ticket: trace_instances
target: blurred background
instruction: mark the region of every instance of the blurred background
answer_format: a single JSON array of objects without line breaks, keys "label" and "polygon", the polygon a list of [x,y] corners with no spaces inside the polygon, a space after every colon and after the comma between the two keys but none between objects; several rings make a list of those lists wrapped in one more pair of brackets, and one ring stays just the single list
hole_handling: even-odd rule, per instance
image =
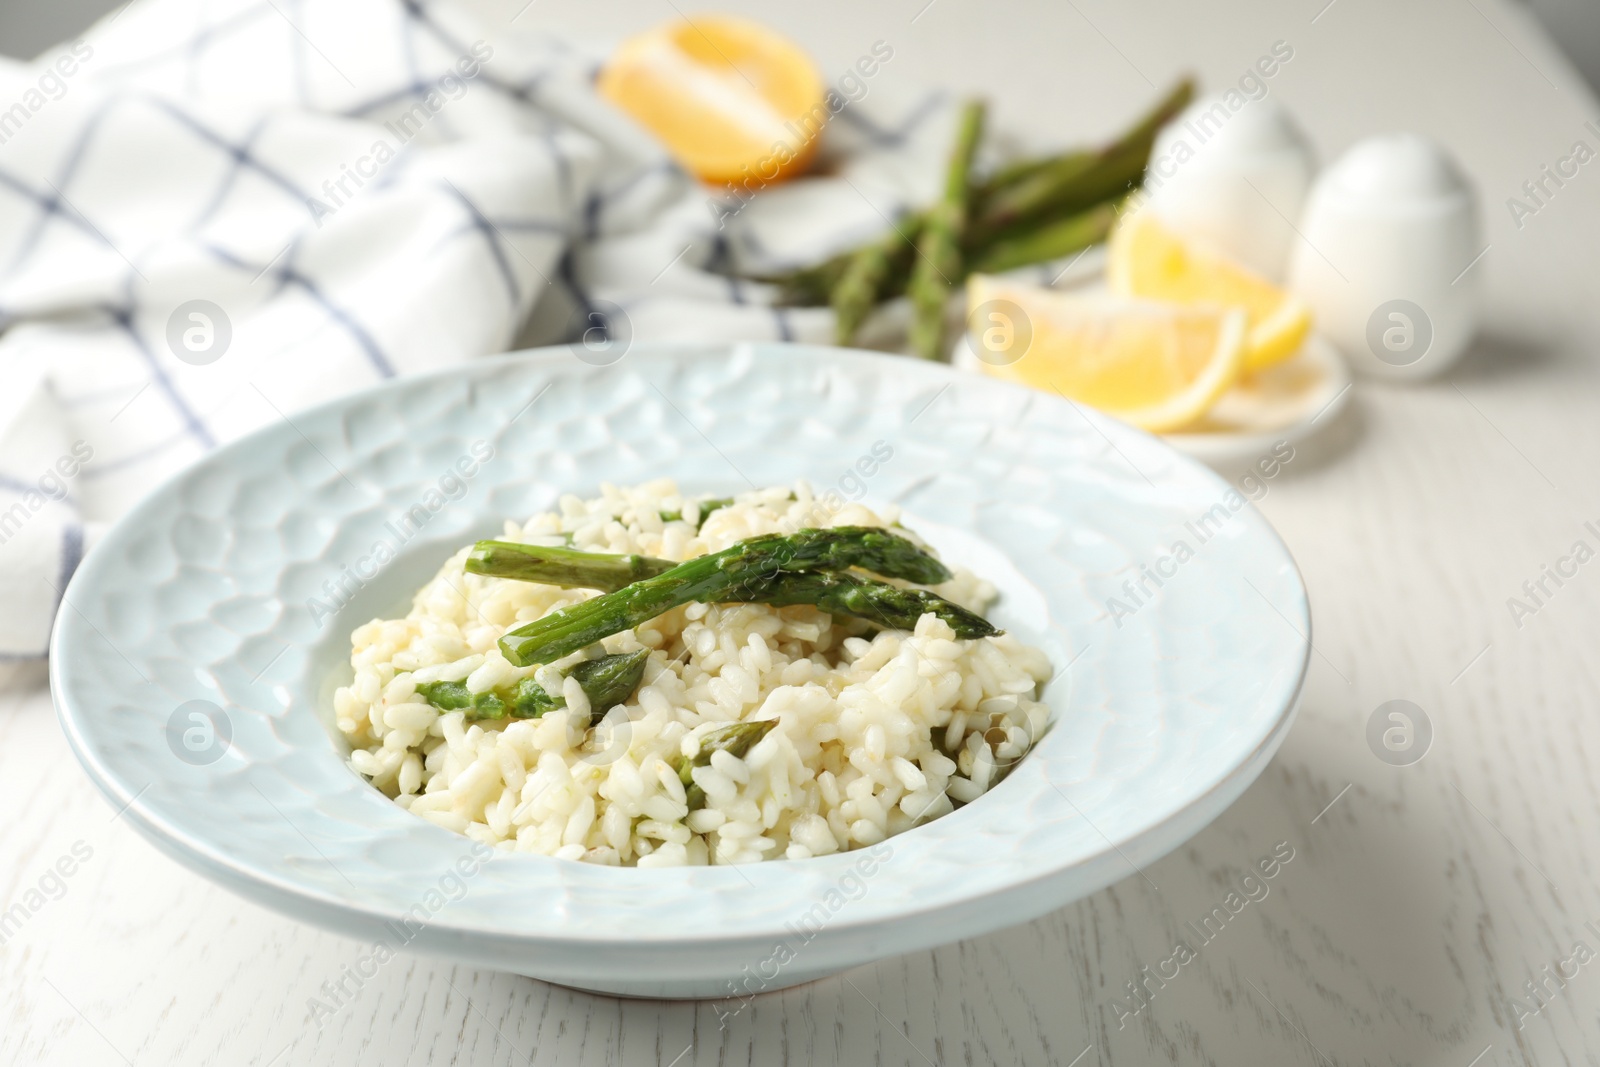
[{"label": "blurred background", "polygon": [[[827,984],[775,999],[731,1038],[691,1005],[616,1003],[484,976],[485,1003],[518,1044],[559,1046],[563,1061],[669,1063],[690,1032],[711,1034],[692,1062],[757,1062],[756,1042],[792,1048],[793,1061],[924,1063],[908,1033],[945,1062],[1429,1064],[1451,1067],[1600,1062],[1594,968],[1535,1023],[1515,1024],[1507,1002],[1600,913],[1594,864],[1596,717],[1580,710],[1600,703],[1591,646],[1600,623],[1600,586],[1576,582],[1531,623],[1506,605],[1599,516],[1600,425],[1593,420],[1600,311],[1592,297],[1600,189],[1580,179],[1533,222],[1507,211],[1509,199],[1587,133],[1600,80],[1600,4],[1589,0],[1220,0],[1202,5],[1030,0],[725,0],[705,7],[758,19],[802,46],[825,72],[844,70],[877,38],[896,46],[886,82],[982,94],[992,103],[993,127],[1043,148],[1097,142],[1124,126],[1183,71],[1218,91],[1279,39],[1297,55],[1271,90],[1302,122],[1324,164],[1371,134],[1414,129],[1437,139],[1459,159],[1480,193],[1484,239],[1481,336],[1449,378],[1418,387],[1361,381],[1358,406],[1324,456],[1307,447],[1261,507],[1295,553],[1316,607],[1316,650],[1301,719],[1271,768],[1230,812],[1151,872],[1160,894],[1136,877],[1034,924],[855,975],[867,993]],[[163,866],[138,907],[111,884],[117,907],[83,908],[81,961],[58,964],[72,990],[103,978],[100,1020],[119,1041],[162,1021],[138,1062],[197,1059],[240,1039],[230,1007],[331,972],[349,956],[338,938],[239,907],[120,829],[107,871]],[[1263,917],[1218,951],[1211,976],[1165,992],[1155,1012],[1125,1032],[1078,1009],[1122,988],[1181,919],[1204,913],[1231,870],[1283,835],[1307,853]],[[315,1062],[425,1062],[431,1049],[464,1045],[469,1062],[507,1062],[496,1028],[467,1013],[445,1018],[458,973],[428,963],[393,979],[393,996],[426,1002],[415,1029],[348,1018]],[[605,44],[699,9],[669,0],[463,0],[495,35],[547,32]],[[0,6],[0,52],[23,59],[47,50],[120,5],[102,0],[8,0]],[[1434,754],[1405,771],[1373,758],[1361,726],[1383,700],[1417,699],[1439,724]],[[7,742],[14,764],[81,786],[44,699]],[[75,1022],[52,1000],[28,1038],[53,1042]],[[163,922],[203,946],[203,958],[175,951]],[[12,802],[45,807],[25,774]],[[964,1006],[933,1019],[940,990]],[[124,969],[141,972],[137,992],[116,983]]]},{"label": "blurred background", "polygon": [[[52,45],[82,31],[97,18],[123,5],[105,0],[10,0],[0,8],[0,54],[27,60]],[[1600,4],[1587,0],[1534,0],[1523,5],[1551,34],[1593,87],[1600,83]],[[614,28],[619,10],[638,9],[644,20],[658,19],[657,5],[626,0],[599,5],[560,0],[539,0],[537,7],[518,17],[519,24],[545,23],[606,36]],[[1011,2],[985,5],[985,10],[999,16],[1014,10],[1028,10],[1031,17],[1049,18],[1046,4]],[[469,6],[488,12],[508,5],[491,0],[479,0]],[[849,16],[859,21],[862,11],[852,8]],[[718,7],[736,11],[740,4],[723,4]],[[519,8],[523,0],[512,0]]]},{"label": "blurred background", "polygon": [[[106,0],[10,0],[0,7],[0,54],[26,60],[52,45],[84,30],[97,18],[124,5]],[[1548,30],[1593,87],[1600,83],[1600,4],[1587,0],[1535,0],[1521,5]],[[516,20],[525,27],[538,24],[606,36],[614,32],[619,16],[638,12],[638,18],[626,18],[628,24],[660,20],[659,4],[629,0],[599,4],[578,3],[573,0],[540,0]],[[984,11],[999,19],[1012,12],[1026,10],[1030,17],[1050,21],[1052,5],[1015,1],[985,5]],[[489,13],[506,7],[514,13],[523,0],[498,3],[494,0],[477,0],[467,6]],[[840,14],[860,23],[866,13],[854,6],[839,4]],[[1070,5],[1055,12],[1057,18],[1072,16]],[[740,4],[720,4],[718,9],[739,10]],[[894,12],[893,22],[900,23],[900,13]],[[808,11],[820,5],[807,4]]]}]

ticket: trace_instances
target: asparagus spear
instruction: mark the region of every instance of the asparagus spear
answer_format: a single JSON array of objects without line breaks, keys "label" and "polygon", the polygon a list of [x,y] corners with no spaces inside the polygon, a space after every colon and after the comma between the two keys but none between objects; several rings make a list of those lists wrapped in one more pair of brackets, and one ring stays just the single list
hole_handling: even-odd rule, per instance
[{"label": "asparagus spear", "polygon": [[[888,270],[879,288],[884,299],[903,294],[909,273],[916,240],[927,220],[928,212],[924,210],[905,215],[891,233],[867,245],[839,253],[820,263],[777,275],[759,276],[755,279],[779,286],[780,291],[778,303],[783,306],[819,306],[831,303],[835,292],[856,259],[875,244],[892,250]],[[1055,161],[1059,157],[1043,157],[1023,161],[1003,167],[975,186],[974,203],[981,203],[997,191],[1025,178]]]},{"label": "asparagus spear", "polygon": [[780,575],[815,570],[845,570],[857,566],[883,575],[933,585],[950,578],[948,569],[907,540],[885,530],[865,527],[839,527],[831,529],[803,529],[790,536],[765,535],[747,539],[726,549],[690,560],[654,577],[644,579],[579,604],[563,608],[505,634],[498,643],[507,660],[519,666],[552,661],[611,635],[634,627],[680,605],[696,601],[713,603],[734,599],[733,591]]},{"label": "asparagus spear", "polygon": [[[463,568],[468,572],[488,576],[538,582],[569,588],[593,588],[610,592],[641,578],[654,576],[677,565],[672,561],[638,555],[600,553],[495,540],[483,540],[476,543]],[[710,512],[732,505],[732,498],[713,498],[700,503],[699,523],[703,524]],[[664,521],[682,520],[682,511],[659,512]]]},{"label": "asparagus spear", "polygon": [[[471,693],[463,682],[434,682],[417,685],[417,694],[444,711],[466,710],[468,719],[534,718],[567,705],[564,695],[549,693],[532,678],[523,678],[514,687],[477,694]],[[627,700],[639,686],[649,653],[647,649],[636,652],[604,656],[575,665],[566,673],[578,682],[591,703],[591,727],[612,707]]]},{"label": "asparagus spear", "polygon": [[1193,96],[1194,84],[1185,78],[1142,119],[1115,141],[1097,151],[1068,153],[1023,179],[997,190],[983,202],[976,230],[984,241],[1012,226],[1051,211],[1079,210],[1121,193],[1140,182],[1157,132],[1184,108]]},{"label": "asparagus spear", "polygon": [[[927,221],[929,211],[923,210],[903,216],[891,233],[870,244],[840,253],[818,264],[779,275],[757,278],[780,288],[779,303],[784,306],[817,306],[831,303],[840,284],[856,259],[875,245],[892,250],[888,270],[879,286],[881,299],[887,299],[904,294],[917,238]],[[1058,156],[1030,159],[1001,168],[988,178],[975,185],[973,199],[975,205],[984,203],[998,191],[1026,178],[1058,161]]]},{"label": "asparagus spear", "polygon": [[[638,689],[649,655],[647,648],[635,652],[604,656],[575,665],[566,674],[578,682],[589,701],[591,712],[590,726],[597,724],[611,708],[626,701]],[[565,706],[564,696],[559,701],[555,706]]]},{"label": "asparagus spear", "polygon": [[974,233],[981,239],[1021,218],[1034,216],[1062,198],[1074,194],[1076,185],[1093,166],[1100,153],[1093,150],[1073,150],[1051,157],[1028,161],[1020,167],[1012,181],[981,188],[974,199]]},{"label": "asparagus spear", "polygon": [[[699,502],[699,518],[695,528],[702,526],[711,512],[733,505],[734,499],[730,498],[711,498]],[[684,512],[680,511],[662,511],[658,513],[662,521],[682,521]]]},{"label": "asparagus spear", "polygon": [[657,575],[677,565],[673,562],[635,554],[617,555],[493,540],[476,542],[464,565],[467,572],[488,576],[536,582],[568,588],[592,588],[610,592],[640,579]]},{"label": "asparagus spear", "polygon": [[[681,565],[673,561],[644,556],[598,553],[510,542],[479,541],[468,558],[464,569],[481,575],[536,582],[570,588],[591,588],[610,593],[645,578],[656,577]],[[950,573],[944,565],[895,533],[872,527],[836,527],[829,529],[803,529],[786,538],[774,534],[751,540],[786,541],[790,548],[773,550],[792,569],[860,567],[890,576],[932,585],[949,580]]]},{"label": "asparagus spear", "polygon": [[913,350],[924,359],[944,359],[945,315],[949,290],[963,276],[961,246],[968,219],[971,167],[983,126],[985,107],[981,101],[970,101],[963,107],[947,172],[943,197],[931,210],[918,240],[918,257],[907,285],[914,312],[909,336]]},{"label": "asparagus spear", "polygon": [[860,618],[889,629],[912,631],[923,614],[933,613],[951,626],[957,637],[968,639],[999,635],[1000,631],[981,616],[928,591],[917,589],[906,589],[848,573],[804,572],[783,575],[732,590],[725,599],[740,602],[756,602],[779,606],[809,604],[834,614]]},{"label": "asparagus spear", "polygon": [[998,273],[1033,264],[1061,258],[1106,240],[1117,218],[1121,201],[1102,204],[1044,225],[1029,232],[1001,238],[990,243],[971,263],[971,273]]},{"label": "asparagus spear", "polygon": [[548,699],[544,691],[529,679],[523,679],[513,689],[472,694],[464,682],[437,682],[420,684],[416,688],[417,694],[434,706],[444,711],[465,710],[469,720],[498,719],[506,717],[508,713],[517,718],[538,717],[555,705],[541,706],[539,702]]},{"label": "asparagus spear", "polygon": [[[469,691],[464,682],[456,682],[436,682],[420,684],[416,688],[417,694],[434,706],[445,711],[468,709],[474,709],[477,697]],[[496,714],[488,717],[498,717]]]},{"label": "asparagus spear", "polygon": [[[598,553],[510,542],[478,541],[464,566],[468,571],[489,576],[544,583],[567,588],[594,588],[610,593],[642,579],[659,576],[681,564],[648,556]],[[944,565],[898,535],[874,527],[836,527],[826,530],[804,528],[788,538],[796,553],[785,561],[796,569],[811,567],[845,569],[854,566],[925,584],[935,584],[949,580],[950,573]],[[769,540],[780,535],[766,535]]]},{"label": "asparagus spear", "polygon": [[649,589],[651,579],[563,610],[507,633],[499,642],[505,658],[520,665],[552,661],[613,634],[621,632],[686,602],[757,602],[777,605],[813,604],[833,614],[852,616],[895,629],[912,630],[923,613],[933,612],[950,624],[957,638],[974,639],[1003,633],[981,617],[928,591],[901,588],[876,580],[847,575],[802,572],[747,580],[703,578],[698,582],[683,581],[675,590]]},{"label": "asparagus spear", "polygon": [[[782,606],[809,604],[837,614],[863,618],[889,628],[912,630],[923,613],[932,612],[945,620],[962,637],[988,636],[998,631],[979,616],[933,594],[918,590],[906,590],[846,574],[807,571],[781,574],[730,588],[720,599],[726,602],[754,602]],[[660,575],[678,565],[670,561],[592,553],[574,553],[540,546],[516,546],[526,552],[518,558],[516,573],[477,572],[570,587],[616,590],[635,581],[620,560],[644,560]],[[540,555],[559,556],[547,570],[540,568]],[[594,563],[573,563],[574,555]],[[935,577],[939,572],[924,570],[924,577]]]},{"label": "asparagus spear", "polygon": [[856,253],[852,250],[838,254],[818,264],[777,275],[757,276],[755,280],[777,285],[779,292],[777,302],[778,306],[821,306],[829,303],[831,292],[843,274],[851,258]]},{"label": "asparagus spear", "polygon": [[1003,165],[995,170],[976,187],[974,204],[981,204],[998,189],[1009,187],[1054,165],[1064,156],[1079,154],[1074,151],[1054,155],[1022,158]]},{"label": "asparagus spear", "polygon": [[917,230],[907,232],[903,227],[892,230],[879,240],[865,245],[852,255],[828,298],[835,315],[835,339],[839,345],[851,345],[862,323],[883,296],[891,281],[902,285],[909,271]]},{"label": "asparagus spear", "polygon": [[778,724],[778,719],[737,722],[709,733],[700,739],[700,749],[694,758],[682,758],[677,768],[680,782],[685,786],[689,812],[703,808],[706,800],[704,790],[692,780],[693,768],[709,766],[714,751],[726,751],[741,759]]}]

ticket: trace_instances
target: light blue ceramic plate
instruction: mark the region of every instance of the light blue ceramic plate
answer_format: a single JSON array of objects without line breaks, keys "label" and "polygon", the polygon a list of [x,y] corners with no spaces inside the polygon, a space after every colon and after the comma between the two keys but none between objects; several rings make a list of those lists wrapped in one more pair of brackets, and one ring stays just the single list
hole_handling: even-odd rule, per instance
[{"label": "light blue ceramic plate", "polygon": [[[70,585],[53,637],[52,686],[63,726],[90,777],[127,820],[176,859],[255,901],[348,935],[592,989],[639,995],[715,997],[772,988],[1019,923],[1128,876],[1187,839],[1227,807],[1261,771],[1289,728],[1306,666],[1310,620],[1306,594],[1289,553],[1263,518],[1214,474],[1150,437],[1052,397],[911,360],[795,345],[638,346],[613,366],[591,366],[564,348],[496,358],[346,397],[224,447],[150,496],[92,552]],[[909,524],[1003,590],[997,621],[1048,652],[1059,669],[1046,691],[1053,727],[999,786],[972,804],[864,853],[727,868],[617,869],[506,853],[478,863],[466,840],[399,809],[346,768],[328,697],[348,675],[348,632],[361,621],[398,612],[453,548],[552,505],[559,494],[662,476],[707,493],[808,479],[821,490],[904,506]],[[351,596],[330,616],[311,605],[341,581]],[[876,447],[893,453],[865,478],[857,461]],[[402,543],[393,562],[376,564],[378,542]],[[495,450],[485,465],[473,460],[479,441]]]}]

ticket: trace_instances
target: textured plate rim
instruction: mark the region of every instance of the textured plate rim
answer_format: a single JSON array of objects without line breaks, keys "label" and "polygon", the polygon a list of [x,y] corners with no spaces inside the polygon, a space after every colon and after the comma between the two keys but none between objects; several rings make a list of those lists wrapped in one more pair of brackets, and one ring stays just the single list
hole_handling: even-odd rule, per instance
[{"label": "textured plate rim", "polygon": [[[1184,838],[1156,843],[1226,792],[1236,796],[1260,773],[1292,724],[1304,686],[1311,648],[1309,600],[1297,565],[1277,531],[1253,506],[1250,511],[1287,564],[1292,577],[1295,603],[1307,628],[1299,643],[1299,659],[1289,693],[1251,749],[1220,770],[1203,790],[1131,833],[1061,865],[1042,860],[1029,875],[1001,886],[941,896],[919,908],[902,909],[894,914],[839,918],[828,930],[843,932],[953,909],[1102,863],[1109,857],[1153,845],[1147,863],[1181,843]],[[102,794],[165,851],[206,875],[245,891],[250,884],[284,898],[296,899],[351,919],[380,922],[401,916],[305,885],[278,872],[245,868],[211,839],[199,837],[139,803],[140,790],[131,790],[88,749],[77,714],[67,706],[61,675],[63,658],[52,653],[49,666],[53,698],[71,748]],[[952,380],[972,377],[988,388],[1062,407],[1119,432],[1150,440],[1191,475],[1225,491],[1229,484],[1199,462],[1152,435],[1025,388],[895,356],[809,345],[709,342],[638,344],[630,352],[631,358],[671,357],[711,352],[724,359],[743,350],[781,349],[787,359],[815,352]],[[298,413],[303,419],[338,411],[369,395],[405,389],[513,360],[535,365],[572,358],[567,345],[505,354],[392,381],[345,395]],[[437,934],[545,945],[591,946],[622,941],[618,935],[584,936],[582,930],[567,929],[555,933],[510,931],[473,921],[455,922],[444,912],[427,924]],[[256,438],[285,431],[273,423],[225,445],[160,483],[117,526],[134,526],[165,492],[189,480],[231,450],[247,448]],[[738,942],[771,935],[770,928],[710,934],[637,939],[656,946],[717,941]],[[53,625],[52,648],[57,648],[71,615],[62,610]],[[737,870],[690,868],[695,872],[719,874],[735,891]],[[648,878],[681,876],[685,868],[649,871]],[[1007,914],[988,924],[991,928],[1010,924],[1027,916]],[[547,864],[563,863],[549,858],[518,855],[518,861]],[[855,851],[798,863],[815,864],[861,854]],[[779,860],[743,869],[782,868],[793,862]],[[93,575],[93,554],[78,573]],[[623,868],[627,877],[637,878],[645,872]],[[1101,881],[1105,885],[1123,876],[1119,874]]]}]

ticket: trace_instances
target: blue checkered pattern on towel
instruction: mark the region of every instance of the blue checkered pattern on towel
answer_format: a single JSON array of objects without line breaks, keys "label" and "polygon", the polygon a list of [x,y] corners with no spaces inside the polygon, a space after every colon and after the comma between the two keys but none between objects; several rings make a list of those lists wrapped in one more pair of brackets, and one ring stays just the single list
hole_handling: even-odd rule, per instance
[{"label": "blue checkered pattern on towel", "polygon": [[[872,235],[934,192],[950,124],[941,99],[897,90],[892,62],[833,120],[825,139],[825,173],[766,191],[732,213],[723,194],[691,182],[647,136],[596,98],[591,82],[602,52],[539,35],[536,8],[511,27],[479,25],[451,4],[405,0],[140,0],[31,64],[0,68],[0,591],[0,661],[41,657],[67,581],[96,533],[151,487],[217,445],[318,402],[386,379],[504,350],[515,339],[566,341],[592,308],[620,308],[634,339],[828,339],[832,328],[826,309],[775,309],[769,287],[727,275],[795,266]],[[232,334],[220,357],[206,361],[222,332]]]}]

